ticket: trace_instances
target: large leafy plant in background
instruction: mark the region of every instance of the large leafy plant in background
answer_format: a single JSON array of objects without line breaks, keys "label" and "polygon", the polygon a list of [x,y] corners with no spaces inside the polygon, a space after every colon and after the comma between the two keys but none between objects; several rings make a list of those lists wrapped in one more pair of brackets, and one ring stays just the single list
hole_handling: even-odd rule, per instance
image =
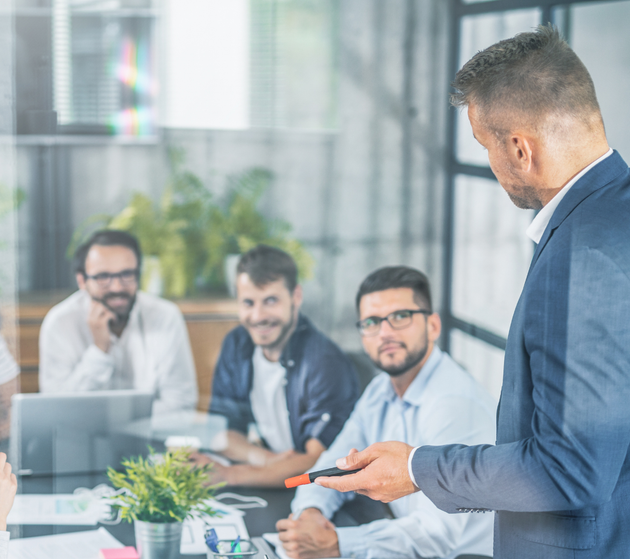
[{"label": "large leafy plant in background", "polygon": [[287,221],[276,219],[271,220],[264,217],[258,209],[258,203],[274,177],[269,170],[261,168],[254,168],[229,178],[225,196],[221,203],[212,207],[206,235],[207,260],[203,275],[209,284],[224,284],[224,257],[229,254],[241,254],[261,243],[279,248],[290,254],[295,259],[301,280],[310,279],[314,262],[311,256],[301,242],[289,236],[293,228]]},{"label": "large leafy plant in background", "polygon": [[[295,258],[302,281],[310,278],[314,262],[302,243],[289,235],[293,229],[287,221],[266,219],[258,209],[259,201],[273,179],[272,173],[266,169],[254,168],[228,178],[226,191],[222,199],[216,202],[209,191],[197,176],[183,168],[184,152],[174,149],[169,152],[171,174],[159,203],[155,204],[146,194],[134,193],[129,204],[118,215],[97,214],[84,221],[75,231],[68,249],[68,257],[72,255],[89,234],[97,228],[119,229],[128,231],[138,237],[144,256],[158,257],[162,276],[164,295],[176,298],[193,293],[200,287],[213,290],[225,288],[224,267],[225,257],[229,254],[240,254],[262,243],[283,249]],[[146,286],[146,275],[143,279],[143,287]]]},{"label": "large leafy plant in background", "polygon": [[[67,252],[69,258],[92,231],[98,228],[118,229],[128,231],[138,238],[145,259],[152,256],[159,258],[164,294],[173,297],[181,297],[194,290],[196,279],[203,268],[205,260],[205,252],[203,232],[211,204],[211,194],[195,175],[182,169],[183,153],[178,150],[173,150],[169,153],[171,166],[171,175],[158,204],[154,203],[145,193],[134,193],[129,204],[118,215],[96,214],[84,221],[75,231]],[[144,288],[147,279],[145,275],[142,282]]]}]

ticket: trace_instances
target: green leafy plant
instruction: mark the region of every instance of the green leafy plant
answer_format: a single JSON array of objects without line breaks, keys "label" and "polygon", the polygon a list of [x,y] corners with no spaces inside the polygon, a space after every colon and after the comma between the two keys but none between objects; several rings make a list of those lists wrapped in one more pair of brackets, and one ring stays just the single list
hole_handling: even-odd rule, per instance
[{"label": "green leafy plant", "polygon": [[241,254],[261,243],[281,249],[290,254],[296,262],[300,280],[311,279],[314,261],[304,245],[298,240],[290,236],[293,227],[287,221],[267,218],[257,209],[261,197],[268,188],[273,179],[272,171],[262,168],[252,168],[242,173],[229,177],[227,188],[223,203],[212,207],[207,231],[205,237],[208,258],[204,270],[204,276],[210,285],[224,282],[224,257],[229,254]]},{"label": "green leafy plant", "polygon": [[224,484],[209,485],[209,473],[212,465],[198,466],[189,462],[190,451],[185,448],[166,452],[161,459],[139,457],[123,460],[124,472],[118,472],[110,467],[107,474],[114,487],[125,490],[123,494],[111,497],[113,510],[120,511],[121,519],[130,522],[134,520],[157,523],[181,522],[195,514],[213,516],[217,514],[207,502],[213,495],[216,488]]},{"label": "green leafy plant", "polygon": [[[195,283],[203,268],[206,258],[204,239],[204,232],[211,204],[212,195],[195,175],[182,169],[183,153],[172,149],[169,155],[172,173],[159,203],[155,204],[146,194],[134,193],[129,204],[118,215],[97,214],[90,217],[77,227],[67,250],[67,257],[71,258],[78,247],[97,228],[117,229],[128,231],[138,239],[144,257],[158,257],[165,296],[180,297],[195,290]],[[141,278],[142,287],[146,287],[147,276]]]},{"label": "green leafy plant", "polygon": [[[146,194],[134,193],[129,204],[118,215],[97,214],[90,217],[76,228],[66,254],[70,259],[80,244],[97,228],[119,229],[128,231],[138,237],[144,257],[156,256],[159,260],[165,296],[180,297],[195,292],[198,287],[217,289],[225,289],[224,267],[225,257],[229,254],[241,254],[261,243],[285,250],[295,259],[301,281],[311,278],[314,261],[302,243],[291,236],[292,227],[287,221],[267,218],[258,210],[259,201],[274,177],[268,169],[254,168],[228,178],[225,195],[217,203],[198,177],[183,168],[184,152],[173,148],[169,153],[171,175],[159,203],[154,203]],[[144,275],[140,284],[145,288],[148,278]]]}]

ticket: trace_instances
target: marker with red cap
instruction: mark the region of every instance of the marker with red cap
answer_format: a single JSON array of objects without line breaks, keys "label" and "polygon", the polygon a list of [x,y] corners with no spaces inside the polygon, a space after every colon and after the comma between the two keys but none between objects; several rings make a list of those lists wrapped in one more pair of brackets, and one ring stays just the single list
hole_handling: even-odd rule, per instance
[{"label": "marker with red cap", "polygon": [[285,480],[285,486],[288,488],[292,488],[303,485],[306,485],[314,482],[316,478],[321,477],[338,476],[342,476],[359,472],[362,469],[348,470],[344,470],[335,467],[327,469],[304,474],[290,478]]}]

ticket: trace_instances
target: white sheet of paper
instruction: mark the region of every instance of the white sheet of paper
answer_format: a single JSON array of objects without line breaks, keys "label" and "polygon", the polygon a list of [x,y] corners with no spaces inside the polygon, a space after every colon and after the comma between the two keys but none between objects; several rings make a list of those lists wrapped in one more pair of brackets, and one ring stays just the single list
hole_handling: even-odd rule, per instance
[{"label": "white sheet of paper", "polygon": [[261,536],[269,543],[275,547],[275,553],[279,559],[290,559],[286,553],[279,538],[278,533],[265,533]]},{"label": "white sheet of paper", "polygon": [[104,548],[117,548],[124,547],[122,543],[113,537],[106,529],[102,527],[96,530],[28,538],[12,540],[9,544],[9,559],[98,559],[100,550]]},{"label": "white sheet of paper", "polygon": [[107,505],[103,500],[87,495],[57,494],[51,495],[28,494],[24,495],[16,495],[13,507],[6,522],[11,525],[27,524],[46,525],[96,525],[100,517],[106,513]]},{"label": "white sheet of paper", "polygon": [[214,528],[219,539],[227,539],[232,540],[239,536],[244,539],[250,538],[241,514],[226,514],[221,517],[208,517],[189,519],[185,521],[182,534],[182,538],[180,549],[180,554],[204,554],[208,549],[206,545],[204,535],[207,528]]}]

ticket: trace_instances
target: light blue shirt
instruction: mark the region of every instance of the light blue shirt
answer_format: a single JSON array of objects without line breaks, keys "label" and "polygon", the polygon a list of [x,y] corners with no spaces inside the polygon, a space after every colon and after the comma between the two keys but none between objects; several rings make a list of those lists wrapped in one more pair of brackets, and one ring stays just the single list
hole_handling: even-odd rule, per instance
[{"label": "light blue shirt", "polygon": [[[342,430],[327,451],[322,454],[312,471],[333,467],[337,458],[345,456],[352,447],[361,450],[374,443],[391,440],[400,441],[415,446],[461,443],[470,445],[487,443],[494,444],[496,403],[485,389],[435,345],[427,362],[400,399],[394,391],[389,375],[382,373],[369,384]],[[436,557],[453,558],[463,553],[492,555],[492,535],[493,513],[463,514],[448,514],[439,510],[421,491],[390,503],[394,519],[386,519],[355,527],[337,528],[341,557],[371,558],[400,557]],[[342,493],[312,484],[298,488],[291,507],[294,513],[313,507],[319,509],[328,519],[348,500],[354,498],[354,493]]]}]

